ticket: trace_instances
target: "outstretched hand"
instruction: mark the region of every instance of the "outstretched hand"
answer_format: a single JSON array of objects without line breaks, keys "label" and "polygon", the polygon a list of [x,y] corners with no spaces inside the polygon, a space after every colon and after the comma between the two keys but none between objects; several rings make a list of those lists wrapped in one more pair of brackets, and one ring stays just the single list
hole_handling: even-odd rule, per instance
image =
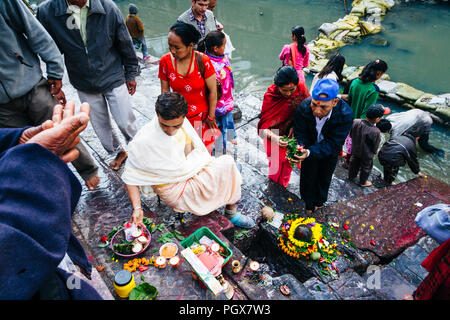
[{"label": "outstretched hand", "polygon": [[79,155],[78,151],[74,148],[79,142],[79,135],[87,126],[89,121],[90,105],[84,102],[80,107],[80,112],[75,115],[75,106],[74,102],[69,101],[64,108],[62,105],[55,105],[52,120],[48,120],[39,126],[33,127],[26,130],[22,133],[19,143],[36,143],[47,149],[57,155],[65,162],[70,162],[76,159]]}]

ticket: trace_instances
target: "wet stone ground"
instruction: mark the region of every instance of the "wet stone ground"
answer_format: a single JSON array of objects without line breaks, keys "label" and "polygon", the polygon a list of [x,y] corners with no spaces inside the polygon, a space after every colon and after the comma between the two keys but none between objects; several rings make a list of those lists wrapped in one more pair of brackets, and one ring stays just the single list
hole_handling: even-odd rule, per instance
[{"label": "wet stone ground", "polygon": [[[304,213],[304,205],[299,196],[299,171],[294,169],[289,186],[285,189],[267,178],[267,161],[262,144],[256,134],[257,116],[261,101],[252,96],[237,96],[236,100],[240,108],[239,119],[236,123],[238,146],[229,146],[228,151],[240,165],[243,178],[242,197],[237,210],[256,219],[257,227],[244,235],[223,216],[224,207],[201,218],[188,213],[181,215],[168,208],[163,202],[159,203],[156,196],[142,196],[144,213],[156,223],[164,223],[164,232],[179,230],[183,236],[188,236],[202,226],[207,226],[234,251],[231,260],[239,260],[243,268],[241,272],[233,274],[230,262],[223,268],[223,274],[233,287],[235,300],[304,299],[401,299],[404,293],[411,294],[427,273],[419,265],[437,244],[418,229],[413,222],[415,214],[421,209],[413,204],[419,202],[425,206],[440,202],[448,202],[450,187],[434,178],[412,180],[388,189],[382,185],[380,172],[374,170],[371,177],[375,187],[363,188],[345,180],[346,172],[340,161],[334,174],[326,207],[313,217],[321,221],[342,224],[349,220],[348,232],[358,249],[346,246],[341,248],[351,259],[340,258],[337,264],[340,274],[338,279],[323,278],[314,264],[305,263],[287,256],[278,249],[275,228],[262,221],[260,215],[261,208],[267,204],[280,213]],[[106,154],[90,126],[82,134],[82,139],[99,165],[100,184],[98,190],[90,191],[85,187],[73,218],[73,228],[88,253],[94,268],[92,283],[106,299],[121,299],[114,293],[113,282],[114,276],[129,259],[119,258],[117,262],[111,259],[112,251],[108,248],[100,248],[100,237],[105,235],[130,217],[131,207],[125,187],[120,178],[122,170],[116,172],[109,169],[108,164],[112,159]],[[227,299],[223,294],[215,297],[192,277],[192,272],[184,260],[178,268],[168,267],[161,269],[151,267],[142,273],[136,271],[134,275],[137,285],[144,280],[159,289],[158,300],[198,300]],[[155,116],[154,103],[159,92],[156,66],[143,69],[133,101],[139,128]],[[162,232],[157,230],[152,236],[151,245],[140,257],[157,256],[160,245],[156,239]],[[373,276],[366,268],[376,265],[381,276],[381,287],[370,285]],[[75,91],[65,78],[65,93],[69,100],[79,101]],[[256,275],[250,272],[248,265],[252,259],[261,262],[260,274]],[[292,293],[286,297],[279,291],[282,284],[287,285]],[[374,230],[361,229],[362,224],[374,226]],[[339,229],[336,239],[341,240],[344,230]],[[103,270],[97,273],[96,266],[104,266]],[[370,240],[375,240],[376,246],[369,245]],[[174,239],[181,250],[179,240]]]}]

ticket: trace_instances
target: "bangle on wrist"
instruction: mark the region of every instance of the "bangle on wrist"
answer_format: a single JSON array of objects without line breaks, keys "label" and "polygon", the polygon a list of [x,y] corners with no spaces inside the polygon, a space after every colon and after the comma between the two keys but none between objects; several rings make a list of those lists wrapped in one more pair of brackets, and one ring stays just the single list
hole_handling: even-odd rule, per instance
[{"label": "bangle on wrist", "polygon": [[210,117],[208,114],[207,118],[208,120],[213,121],[215,120],[215,115],[214,117]]},{"label": "bangle on wrist", "polygon": [[142,207],[137,207],[133,208],[133,211],[138,210],[140,210],[138,209],[142,210]]}]

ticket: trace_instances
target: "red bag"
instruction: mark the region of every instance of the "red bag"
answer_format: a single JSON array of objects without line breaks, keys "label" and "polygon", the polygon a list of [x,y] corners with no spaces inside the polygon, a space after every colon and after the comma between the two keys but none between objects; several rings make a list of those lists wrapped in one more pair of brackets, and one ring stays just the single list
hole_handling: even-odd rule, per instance
[{"label": "red bag", "polygon": [[211,154],[212,150],[215,140],[221,135],[221,131],[218,128],[212,129],[204,122],[202,122],[202,130],[201,134],[202,140],[204,144]]}]

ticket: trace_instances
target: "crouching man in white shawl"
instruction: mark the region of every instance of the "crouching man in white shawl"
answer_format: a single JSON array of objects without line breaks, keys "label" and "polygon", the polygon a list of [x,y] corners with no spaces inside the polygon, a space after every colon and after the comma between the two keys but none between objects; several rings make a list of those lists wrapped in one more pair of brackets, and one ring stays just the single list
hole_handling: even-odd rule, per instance
[{"label": "crouching man in white shawl", "polygon": [[241,198],[241,190],[242,178],[232,157],[227,155],[215,158],[210,155],[200,138],[186,118],[188,110],[187,102],[182,95],[172,92],[165,92],[158,97],[155,107],[157,117],[140,129],[128,146],[129,152],[122,179],[126,184],[129,197],[133,207],[131,221],[137,224],[143,224],[143,211],[141,207],[140,189],[145,193],[153,191],[169,206],[176,212],[190,212],[196,215],[205,215],[226,204],[225,214],[236,227],[251,228],[255,225],[251,218],[236,212],[236,202]]}]

